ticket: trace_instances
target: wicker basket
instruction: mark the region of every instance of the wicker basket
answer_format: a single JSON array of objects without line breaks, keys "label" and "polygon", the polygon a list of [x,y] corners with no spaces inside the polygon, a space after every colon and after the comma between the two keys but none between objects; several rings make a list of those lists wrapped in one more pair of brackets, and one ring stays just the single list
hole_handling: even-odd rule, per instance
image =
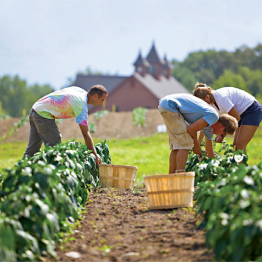
[{"label": "wicker basket", "polygon": [[195,174],[194,172],[187,172],[185,173],[181,173],[161,175],[145,176],[144,177],[145,184],[149,201],[149,209],[170,209],[180,207],[193,207],[194,180]]},{"label": "wicker basket", "polygon": [[101,187],[109,187],[121,189],[133,189],[133,186],[136,176],[137,167],[135,166],[114,165],[110,164],[100,164],[99,167],[99,175],[100,179]]}]

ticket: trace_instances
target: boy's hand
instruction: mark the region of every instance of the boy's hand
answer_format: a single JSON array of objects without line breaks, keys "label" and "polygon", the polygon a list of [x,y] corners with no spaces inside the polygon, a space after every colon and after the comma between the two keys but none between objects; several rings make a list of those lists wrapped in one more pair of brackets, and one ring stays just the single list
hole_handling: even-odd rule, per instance
[{"label": "boy's hand", "polygon": [[198,155],[201,155],[201,147],[198,143],[198,145],[195,145],[193,149],[193,152]]},{"label": "boy's hand", "polygon": [[215,137],[215,142],[218,143],[222,143],[222,142],[224,138],[225,137],[223,137],[219,135],[217,135],[216,139]]}]

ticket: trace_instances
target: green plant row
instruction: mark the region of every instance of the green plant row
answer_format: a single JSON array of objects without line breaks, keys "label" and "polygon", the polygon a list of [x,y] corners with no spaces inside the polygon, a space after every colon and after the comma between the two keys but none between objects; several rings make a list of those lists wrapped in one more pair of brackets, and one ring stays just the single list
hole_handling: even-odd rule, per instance
[{"label": "green plant row", "polygon": [[[70,141],[65,144],[60,144],[53,147],[47,147],[42,151],[36,154],[32,157],[22,159],[11,168],[6,169],[5,179],[2,183],[0,191],[0,261],[35,261],[48,254],[55,258],[55,243],[59,243],[61,234],[68,231],[81,212],[81,210],[85,204],[88,196],[88,191],[93,187],[100,186],[98,170],[96,166],[96,158],[86,147],[86,146],[74,141]],[[100,157],[103,163],[111,163],[111,159],[108,146],[105,141],[96,145],[96,150]]]},{"label": "green plant row", "polygon": [[4,140],[7,136],[10,136],[14,134],[17,130],[28,122],[28,116],[26,116],[21,118],[16,122],[14,123],[12,128],[11,129],[8,133],[9,134],[4,134],[1,138],[0,136],[0,141]]},{"label": "green plant row", "polygon": [[201,226],[206,228],[206,241],[210,248],[214,250],[216,260],[221,261],[262,261],[262,220],[261,216],[262,212],[262,167],[261,163],[257,166],[247,166],[247,155],[242,151],[235,151],[228,147],[224,142],[224,155],[220,156],[217,153],[215,159],[209,159],[204,157],[200,162],[197,155],[191,154],[187,164],[187,171],[191,170],[195,171],[198,189],[195,194],[197,210],[197,214],[204,213],[204,220]]},{"label": "green plant row", "polygon": [[97,120],[98,120],[106,115],[111,111],[107,110],[100,110],[102,111],[98,111],[93,114],[94,118]]},{"label": "green plant row", "polygon": [[[97,120],[98,120],[103,117],[109,113],[109,110],[103,110],[101,111],[95,112],[93,115],[96,121]],[[97,130],[97,123],[95,122],[89,122],[88,124],[90,132],[93,133],[95,133]]]},{"label": "green plant row", "polygon": [[0,120],[9,119],[12,117],[7,114],[3,114],[3,112],[0,116]]},{"label": "green plant row", "polygon": [[133,110],[133,121],[134,121],[136,125],[141,126],[145,126],[146,114],[148,110],[146,108],[138,107],[134,109]]},{"label": "green plant row", "polygon": [[89,130],[91,133],[95,133],[97,130],[97,126],[95,122],[89,122],[88,124]]}]

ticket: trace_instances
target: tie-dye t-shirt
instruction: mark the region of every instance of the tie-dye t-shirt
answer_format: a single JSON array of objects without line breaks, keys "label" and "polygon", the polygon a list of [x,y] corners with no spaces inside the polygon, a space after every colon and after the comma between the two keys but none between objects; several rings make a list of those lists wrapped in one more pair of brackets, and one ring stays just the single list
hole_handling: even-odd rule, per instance
[{"label": "tie-dye t-shirt", "polygon": [[33,109],[40,115],[45,118],[52,119],[64,119],[69,118],[76,117],[76,123],[83,125],[87,125],[88,114],[87,99],[87,92],[81,88],[73,86],[56,91],[45,96],[39,100],[33,105]]}]

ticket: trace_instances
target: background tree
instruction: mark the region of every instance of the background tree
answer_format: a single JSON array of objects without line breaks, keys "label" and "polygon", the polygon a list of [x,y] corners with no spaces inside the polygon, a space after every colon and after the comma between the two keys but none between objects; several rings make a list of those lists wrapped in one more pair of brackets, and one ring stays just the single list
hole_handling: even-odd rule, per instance
[{"label": "background tree", "polygon": [[231,86],[246,90],[255,96],[262,96],[262,44],[258,44],[255,48],[250,48],[244,45],[238,48],[233,52],[229,52],[224,50],[218,51],[212,50],[192,52],[181,62],[175,60],[171,61],[175,68],[172,71],[172,75],[177,79],[190,91],[194,88],[196,82],[200,82],[205,83],[214,88],[219,88],[227,86]]},{"label": "background tree", "polygon": [[193,72],[191,70],[180,64],[175,60],[173,60],[172,63],[174,65],[174,69],[172,69],[171,74],[174,75],[179,82],[190,91],[192,91],[197,80],[196,79]]},{"label": "background tree", "polygon": [[[80,69],[76,74],[85,75],[105,75],[105,74],[98,70],[93,70],[89,65],[85,70],[81,71]],[[63,88],[73,86],[75,82],[75,77],[68,77],[65,86],[63,86]]]},{"label": "background tree", "polygon": [[255,96],[260,95],[261,97],[262,93],[262,71],[258,69],[254,70],[251,70],[247,67],[240,67],[239,69],[239,73],[244,79],[246,83],[248,91]]},{"label": "background tree", "polygon": [[54,89],[48,85],[44,85],[42,86],[37,84],[30,86],[27,84],[26,80],[20,79],[19,76],[14,76],[4,75],[0,80],[0,100],[2,104],[3,111],[9,115],[13,117],[22,117],[24,108],[28,114],[32,106],[38,99],[47,94],[54,91]]},{"label": "background tree", "polygon": [[248,91],[246,83],[242,76],[238,74],[233,73],[231,70],[225,70],[225,72],[216,80],[215,80],[211,86],[211,88],[216,89],[223,87],[234,87]]}]

